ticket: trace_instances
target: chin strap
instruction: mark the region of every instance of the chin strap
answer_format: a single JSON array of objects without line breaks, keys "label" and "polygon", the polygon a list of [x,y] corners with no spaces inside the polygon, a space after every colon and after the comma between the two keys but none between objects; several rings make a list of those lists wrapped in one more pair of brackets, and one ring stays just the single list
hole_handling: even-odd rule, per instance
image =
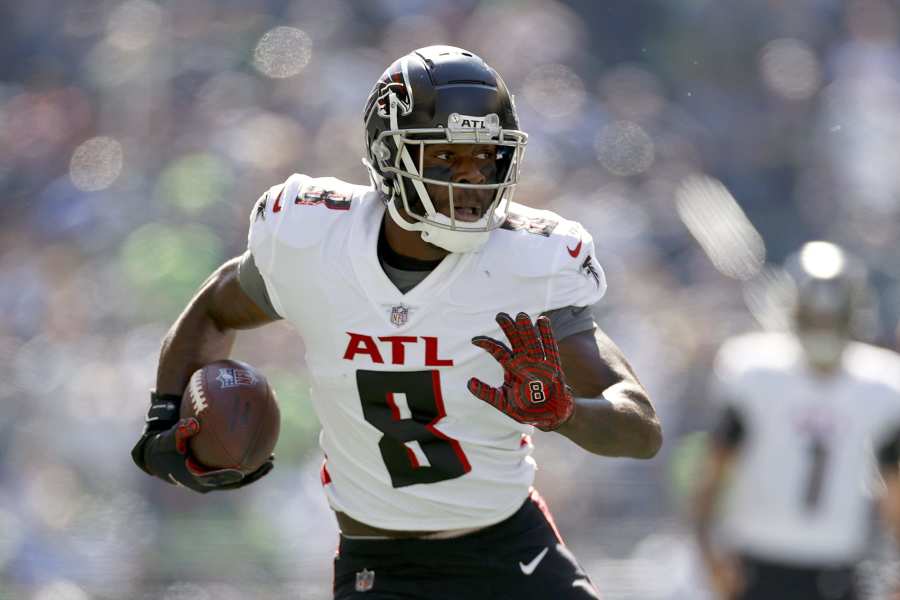
[{"label": "chin strap", "polygon": [[375,189],[383,194],[386,198],[390,198],[392,194],[392,188],[378,172],[367,158],[362,158],[361,161],[364,167],[367,169],[371,183]]},{"label": "chin strap", "polygon": [[[387,209],[392,219],[398,226],[407,231],[418,231],[424,241],[439,247],[452,253],[463,253],[472,252],[482,247],[488,240],[491,231],[464,231],[440,228],[425,222],[410,223],[400,213],[396,205],[397,197],[393,196],[387,201]],[[435,221],[443,217],[449,226],[450,220],[444,215],[438,213],[432,217]]]}]

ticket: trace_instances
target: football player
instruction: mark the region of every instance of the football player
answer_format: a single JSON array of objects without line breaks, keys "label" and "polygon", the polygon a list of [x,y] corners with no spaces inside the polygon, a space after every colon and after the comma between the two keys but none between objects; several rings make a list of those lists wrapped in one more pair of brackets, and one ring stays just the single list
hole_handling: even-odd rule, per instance
[{"label": "football player", "polygon": [[714,374],[713,394],[722,404],[722,418],[712,436],[706,468],[697,488],[697,540],[719,598],[751,600],[851,600],[859,597],[854,570],[867,548],[870,516],[876,496],[876,464],[880,466],[883,480],[881,498],[882,514],[895,531],[900,520],[900,484],[898,480],[898,452],[900,436],[900,356],[890,351],[850,340],[867,293],[863,266],[837,246],[826,242],[810,242],[787,261],[786,270],[791,276],[790,308],[794,327],[790,333],[751,333],[728,340],[718,353]]},{"label": "football player", "polygon": [[205,469],[188,456],[186,440],[198,430],[197,421],[178,421],[178,401],[193,369],[229,355],[236,331],[286,319],[304,337],[314,405],[321,423],[322,483],[342,534],[335,564],[335,598],[597,598],[594,586],[561,541],[543,501],[531,487],[535,469],[529,435],[534,427],[562,434],[590,452],[609,456],[652,457],[661,445],[660,427],[649,398],[619,349],[596,326],[591,310],[607,287],[590,235],[576,222],[512,202],[527,138],[520,129],[513,100],[500,76],[471,51],[435,45],[414,51],[394,62],[376,83],[365,107],[364,124],[370,187],[296,174],[265,192],[251,212],[248,251],[220,267],[203,285],[165,338],[145,433],[133,451],[136,463],[149,473],[200,492],[244,486],[269,472],[271,463],[249,476]]}]

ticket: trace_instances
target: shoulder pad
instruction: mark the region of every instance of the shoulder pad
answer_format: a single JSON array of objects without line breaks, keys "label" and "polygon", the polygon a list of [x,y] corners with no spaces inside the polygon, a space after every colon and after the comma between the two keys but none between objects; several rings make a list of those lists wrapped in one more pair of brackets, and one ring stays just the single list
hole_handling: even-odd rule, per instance
[{"label": "shoulder pad", "polygon": [[800,360],[802,351],[797,342],[791,335],[778,332],[752,332],[732,337],[724,342],[717,353],[714,367],[716,375],[723,379],[734,378],[759,369],[773,369],[780,370],[790,368]]},{"label": "shoulder pad", "polygon": [[506,263],[508,269],[523,277],[546,277],[562,271],[577,271],[585,257],[593,254],[593,239],[580,223],[566,219],[551,211],[536,209],[512,202],[507,220],[489,241],[490,259]]},{"label": "shoulder pad", "polygon": [[536,209],[512,202],[506,223],[494,233],[485,248],[485,261],[521,277],[532,278],[551,278],[550,307],[555,308],[569,305],[582,306],[596,303],[605,294],[606,282],[604,271],[596,259],[593,238],[580,223],[566,219],[551,211]]},{"label": "shoulder pad", "polygon": [[845,368],[853,375],[877,384],[881,384],[893,388],[900,395],[900,357],[897,353],[887,349],[860,342],[850,342],[845,350],[844,359]]},{"label": "shoulder pad", "polygon": [[251,214],[250,238],[252,251],[255,237],[257,244],[267,237],[282,244],[297,248],[308,247],[320,241],[329,229],[329,225],[351,211],[355,200],[369,188],[347,183],[332,177],[315,178],[295,173],[283,183],[272,187],[258,200]]}]

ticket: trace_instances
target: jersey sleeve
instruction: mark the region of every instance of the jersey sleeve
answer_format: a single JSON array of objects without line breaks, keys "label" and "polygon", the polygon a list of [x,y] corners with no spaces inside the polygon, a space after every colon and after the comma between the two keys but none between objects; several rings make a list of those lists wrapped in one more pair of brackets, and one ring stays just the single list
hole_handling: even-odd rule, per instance
[{"label": "jersey sleeve", "polygon": [[[295,314],[289,308],[303,309],[293,301],[298,293],[298,272],[305,261],[316,255],[315,248],[326,242],[335,226],[351,213],[355,198],[361,197],[369,188],[348,183],[332,177],[313,177],[295,173],[283,183],[272,187],[260,197],[251,212],[248,239],[248,249],[274,312],[290,321]],[[255,273],[249,272],[250,280]],[[286,308],[285,301],[292,305]]]},{"label": "jersey sleeve", "polygon": [[553,273],[548,291],[547,306],[549,310],[565,307],[579,307],[592,306],[601,300],[607,289],[605,273],[596,257],[594,244],[592,236],[578,222],[568,221],[560,224],[552,235]]},{"label": "jersey sleeve", "polygon": [[[246,264],[250,257],[262,283],[270,308],[278,315],[284,315],[285,312],[278,293],[277,272],[283,268],[284,247],[289,246],[300,246],[304,241],[302,229],[297,222],[301,216],[296,209],[294,201],[303,185],[309,178],[303,175],[295,174],[282,183],[272,187],[259,198],[251,211],[247,250],[250,255],[246,260],[242,260],[242,267],[246,268]],[[251,281],[253,273],[245,273],[249,289],[245,291],[256,301],[263,290],[254,289]],[[267,308],[262,303],[261,308]]]},{"label": "jersey sleeve", "polygon": [[592,331],[595,326],[592,307],[588,306],[568,306],[566,307],[548,311],[543,314],[550,319],[552,330],[557,340],[561,340],[572,335],[585,331]]},{"label": "jersey sleeve", "polygon": [[897,428],[880,443],[877,449],[877,457],[879,465],[882,470],[892,469],[896,469],[900,463],[900,428]]},{"label": "jersey sleeve", "polygon": [[744,418],[735,406],[726,404],[722,407],[713,428],[711,432],[712,437],[718,445],[728,448],[735,448],[739,446],[744,438],[745,432]]},{"label": "jersey sleeve", "polygon": [[742,396],[740,391],[742,378],[741,357],[744,344],[738,340],[729,340],[720,349],[716,356],[712,372],[707,387],[708,399],[712,407],[713,421],[711,436],[716,443],[724,447],[733,448],[739,446],[746,434],[747,419],[745,413],[746,409],[741,400]]},{"label": "jersey sleeve", "polygon": [[273,319],[277,320],[283,318],[278,313],[272,304],[265,282],[256,265],[253,255],[249,249],[242,256],[238,265],[238,281],[242,289],[266,315]]}]

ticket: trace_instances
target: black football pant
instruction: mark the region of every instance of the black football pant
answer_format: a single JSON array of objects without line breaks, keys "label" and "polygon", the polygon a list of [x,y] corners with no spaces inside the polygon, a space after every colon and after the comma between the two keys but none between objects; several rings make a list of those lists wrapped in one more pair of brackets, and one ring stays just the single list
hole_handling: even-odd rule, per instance
[{"label": "black football pant", "polygon": [[821,567],[799,567],[785,565],[745,556],[741,558],[746,587],[736,600],[858,600],[860,596],[856,584],[855,569],[851,566]]},{"label": "black football pant", "polygon": [[534,493],[516,513],[502,522],[466,536],[444,540],[403,539],[395,540],[370,540],[341,538],[335,565],[334,599],[342,600],[596,600],[600,597],[589,578],[560,539],[541,498]]}]

